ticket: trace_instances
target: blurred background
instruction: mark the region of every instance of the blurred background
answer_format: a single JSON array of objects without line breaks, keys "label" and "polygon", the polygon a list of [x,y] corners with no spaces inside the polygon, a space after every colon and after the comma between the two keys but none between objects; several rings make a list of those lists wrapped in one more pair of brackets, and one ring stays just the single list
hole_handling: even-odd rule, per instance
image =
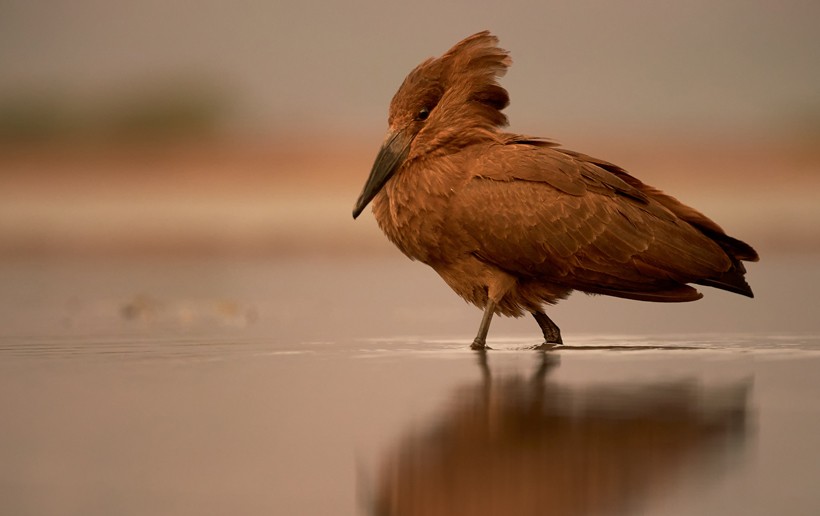
[{"label": "blurred background", "polygon": [[[465,36],[490,28],[510,53],[514,64],[502,81],[513,99],[508,111],[511,131],[551,138],[570,148],[613,162],[711,216],[731,234],[755,245],[764,260],[749,267],[756,302],[712,290],[704,301],[671,308],[577,295],[554,310],[568,332],[817,331],[810,285],[820,277],[815,258],[820,250],[820,66],[818,62],[820,6],[815,2],[558,3],[548,2],[416,2],[392,5],[381,2],[330,3],[144,1],[132,2],[0,2],[0,277],[8,294],[0,299],[0,314],[6,333],[130,331],[133,321],[167,322],[172,333],[211,319],[291,340],[418,334],[466,335],[474,330],[477,312],[457,299],[430,269],[409,262],[381,234],[368,210],[355,222],[350,213],[384,135],[389,101],[408,72],[427,57],[440,55]],[[494,329],[531,334],[533,324],[500,319]]]},{"label": "blurred background", "polygon": [[820,69],[818,62],[820,5],[812,1],[640,2],[505,2],[320,3],[183,1],[105,2],[94,0],[27,2],[9,1],[0,3],[0,253],[5,257],[153,254],[270,256],[339,253],[395,253],[368,215],[354,224],[349,214],[384,134],[388,102],[408,71],[426,57],[440,55],[459,39],[485,28],[494,31],[515,62],[502,83],[511,93],[510,130],[555,139],[567,147],[611,161],[711,215],[732,234],[754,243],[762,254],[820,251],[820,204],[816,193],[820,177]]}]

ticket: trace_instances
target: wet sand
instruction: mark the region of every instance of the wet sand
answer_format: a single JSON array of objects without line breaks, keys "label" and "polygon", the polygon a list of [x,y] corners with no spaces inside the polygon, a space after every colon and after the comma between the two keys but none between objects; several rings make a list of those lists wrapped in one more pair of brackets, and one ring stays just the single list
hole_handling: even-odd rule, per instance
[{"label": "wet sand", "polygon": [[567,347],[545,354],[526,349],[539,341],[537,326],[530,320],[499,320],[491,329],[487,359],[467,350],[481,314],[454,297],[429,270],[403,260],[190,261],[12,262],[0,267],[3,292],[0,296],[0,511],[4,514],[564,514],[814,514],[820,505],[815,483],[820,474],[819,334],[810,291],[820,272],[812,260],[783,257],[752,266],[750,278],[759,299],[752,301],[710,290],[702,301],[674,307],[574,295],[551,312],[564,331]]}]

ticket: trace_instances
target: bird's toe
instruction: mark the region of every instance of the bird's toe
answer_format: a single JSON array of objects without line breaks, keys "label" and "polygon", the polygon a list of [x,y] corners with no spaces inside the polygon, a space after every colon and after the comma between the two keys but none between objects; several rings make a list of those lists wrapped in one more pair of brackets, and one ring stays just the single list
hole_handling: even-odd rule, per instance
[{"label": "bird's toe", "polygon": [[483,351],[491,348],[488,347],[484,341],[477,339],[475,339],[472,344],[471,343],[470,349],[478,351]]}]

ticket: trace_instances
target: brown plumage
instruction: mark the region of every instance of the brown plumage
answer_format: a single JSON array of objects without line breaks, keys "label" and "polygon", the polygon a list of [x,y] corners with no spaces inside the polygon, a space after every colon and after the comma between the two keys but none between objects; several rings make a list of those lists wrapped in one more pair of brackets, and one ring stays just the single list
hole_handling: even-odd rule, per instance
[{"label": "brown plumage", "polygon": [[509,103],[508,92],[497,83],[511,62],[507,52],[497,47],[498,39],[485,30],[463,40],[439,58],[425,60],[408,75],[390,103],[389,132],[352,214],[356,218],[372,199],[376,221],[391,241],[407,256],[431,266],[457,294],[485,311],[473,348],[484,349],[490,321],[495,312],[512,317],[531,312],[542,329],[547,345],[562,343],[559,329],[543,312],[543,306],[567,297],[573,290],[645,301],[668,302],[693,301],[703,296],[688,283],[706,285],[752,297],[742,261],[756,261],[759,255],[747,244],[729,236],[709,218],[634,177],[616,165],[559,147],[552,141],[500,131],[508,122],[502,111]]}]

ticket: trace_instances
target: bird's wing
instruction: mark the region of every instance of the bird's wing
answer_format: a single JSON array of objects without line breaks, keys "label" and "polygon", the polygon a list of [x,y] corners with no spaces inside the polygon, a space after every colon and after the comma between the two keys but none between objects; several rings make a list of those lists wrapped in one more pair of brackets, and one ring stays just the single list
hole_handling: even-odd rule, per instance
[{"label": "bird's wing", "polygon": [[[561,152],[574,158],[591,164],[612,174],[655,201],[712,239],[730,256],[737,261],[759,261],[758,253],[750,246],[744,242],[727,235],[721,227],[702,213],[657,189],[642,182],[617,165],[577,152],[561,149]],[[544,141],[530,140],[533,145],[544,145]],[[737,263],[738,268],[743,269],[742,264]]]},{"label": "bird's wing", "polygon": [[451,199],[449,228],[471,238],[472,253],[482,259],[519,276],[547,279],[575,289],[608,294],[654,292],[677,288],[688,282],[721,275],[731,267],[731,261],[713,241],[639,190],[602,168],[547,146],[507,145],[490,147],[474,161],[473,175]]}]

